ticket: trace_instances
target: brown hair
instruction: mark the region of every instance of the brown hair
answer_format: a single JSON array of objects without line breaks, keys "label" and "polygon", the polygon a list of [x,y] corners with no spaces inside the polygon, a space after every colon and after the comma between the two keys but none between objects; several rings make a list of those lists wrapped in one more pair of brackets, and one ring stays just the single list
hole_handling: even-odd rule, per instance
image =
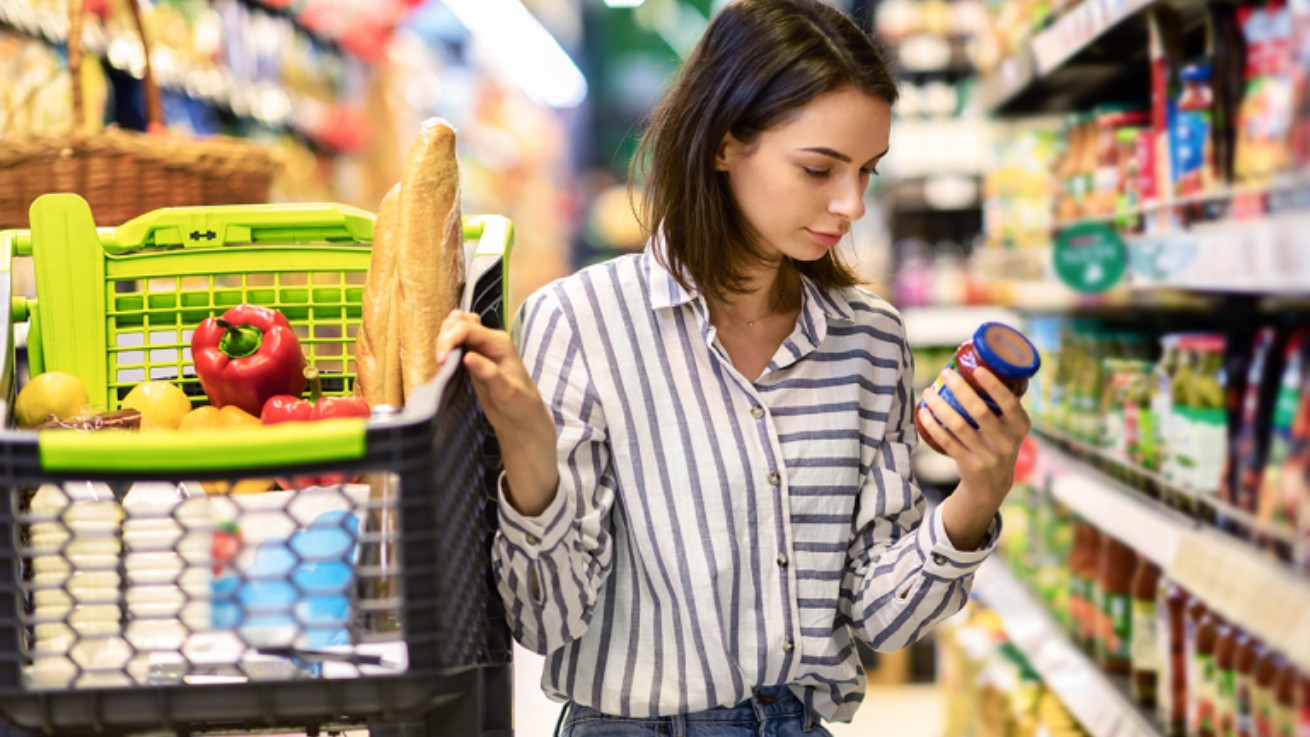
[{"label": "brown hair", "polygon": [[[646,183],[638,216],[649,233],[662,232],[666,242],[667,266],[686,290],[694,284],[716,298],[744,291],[747,267],[762,258],[749,225],[740,214],[727,182],[713,167],[718,146],[728,133],[749,146],[759,135],[820,95],[850,86],[893,105],[899,95],[894,80],[874,42],[843,12],[820,0],[735,0],[715,17],[652,115],[632,166],[633,183],[644,169]],[[858,281],[831,251],[817,262],[793,262],[795,268],[824,288],[846,287]]]}]

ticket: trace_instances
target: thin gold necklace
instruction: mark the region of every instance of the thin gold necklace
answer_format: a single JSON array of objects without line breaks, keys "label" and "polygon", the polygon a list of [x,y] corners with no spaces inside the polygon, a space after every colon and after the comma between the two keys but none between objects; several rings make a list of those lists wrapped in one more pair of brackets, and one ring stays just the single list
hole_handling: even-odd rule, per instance
[{"label": "thin gold necklace", "polygon": [[752,319],[748,319],[740,315],[727,307],[727,303],[721,301],[720,306],[722,310],[739,321],[745,323],[748,328],[753,328],[757,321],[767,319],[777,313],[786,300],[786,289],[785,284],[782,293],[773,308],[765,315]]}]

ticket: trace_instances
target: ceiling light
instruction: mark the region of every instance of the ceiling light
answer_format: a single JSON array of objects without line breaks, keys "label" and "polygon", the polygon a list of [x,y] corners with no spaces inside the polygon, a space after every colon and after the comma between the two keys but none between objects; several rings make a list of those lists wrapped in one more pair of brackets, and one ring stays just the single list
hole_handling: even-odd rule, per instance
[{"label": "ceiling light", "polygon": [[588,90],[586,79],[573,61],[550,33],[519,0],[443,0],[446,6],[488,52],[489,58],[497,65],[534,100],[555,108],[564,109],[576,107],[585,99]]}]

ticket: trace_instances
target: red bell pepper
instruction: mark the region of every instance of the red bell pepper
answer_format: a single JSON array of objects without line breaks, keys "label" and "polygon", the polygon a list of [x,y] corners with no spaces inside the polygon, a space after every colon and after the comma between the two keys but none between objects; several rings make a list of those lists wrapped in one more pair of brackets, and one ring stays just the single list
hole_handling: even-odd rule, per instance
[{"label": "red bell pepper", "polygon": [[305,387],[304,369],[306,362],[301,352],[299,341],[284,315],[274,309],[253,305],[239,305],[228,310],[219,318],[208,318],[194,331],[191,341],[192,356],[198,378],[211,403],[218,409],[232,404],[253,415],[258,415],[269,397],[287,394],[299,394]]},{"label": "red bell pepper", "polygon": [[[311,386],[311,400],[305,400],[293,395],[279,395],[268,399],[261,414],[261,420],[264,425],[273,425],[289,422],[308,422],[336,418],[368,418],[371,414],[370,406],[364,400],[352,397],[322,397],[321,384],[316,368],[304,368],[303,375]],[[292,480],[278,479],[278,483],[284,488],[303,488],[313,486],[335,486],[346,482],[346,474],[330,473],[319,476],[296,477]]]}]

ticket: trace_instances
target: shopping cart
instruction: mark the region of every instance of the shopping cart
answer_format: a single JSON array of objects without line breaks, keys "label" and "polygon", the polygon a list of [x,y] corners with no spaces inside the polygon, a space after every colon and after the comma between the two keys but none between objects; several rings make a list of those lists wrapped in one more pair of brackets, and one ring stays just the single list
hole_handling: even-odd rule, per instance
[{"label": "shopping cart", "polygon": [[[457,355],[397,413],[370,418],[194,434],[0,430],[0,479],[11,499],[0,511],[0,633],[0,711],[12,734],[85,734],[334,731],[366,725],[374,735],[510,735],[511,641],[489,572],[499,451]],[[179,384],[197,405],[204,399],[190,362],[189,332],[203,319],[243,302],[273,306],[288,316],[328,395],[350,395],[355,375],[350,351],[359,326],[373,215],[337,204],[160,209],[113,229],[96,228],[86,202],[74,195],[47,195],[32,205],[30,231],[0,232],[0,382],[11,408],[16,392],[14,323],[29,322],[27,354],[32,374],[58,369],[82,377],[94,408],[114,411],[137,382],[162,379]],[[491,326],[504,327],[503,286],[513,227],[501,216],[465,219],[469,275],[462,303]],[[245,495],[215,494],[244,480],[321,476],[342,473],[348,483]],[[19,256],[33,257],[37,300],[14,297],[10,265]]]}]

